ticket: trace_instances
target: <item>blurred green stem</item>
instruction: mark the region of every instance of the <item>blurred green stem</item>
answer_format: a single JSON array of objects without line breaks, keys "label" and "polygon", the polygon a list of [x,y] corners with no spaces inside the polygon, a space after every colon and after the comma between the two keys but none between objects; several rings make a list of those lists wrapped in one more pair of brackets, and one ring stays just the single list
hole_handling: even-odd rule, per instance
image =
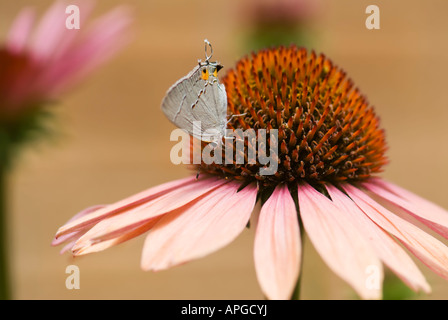
[{"label": "blurred green stem", "polygon": [[[303,271],[303,259],[304,253],[303,255],[304,249],[304,241],[305,237],[304,236],[305,232],[303,226],[300,216],[300,214],[298,214],[299,221],[300,235],[301,251],[300,264],[300,268],[299,275],[294,291],[290,300],[300,300],[300,296],[301,282]],[[296,208],[298,208],[298,206],[296,203]]]},{"label": "blurred green stem", "polygon": [[7,188],[7,181],[8,171],[7,167],[8,159],[8,152],[5,151],[4,145],[1,145],[0,150],[0,300],[6,300],[10,299],[9,271],[8,261],[7,238],[7,194],[6,196]]},{"label": "blurred green stem", "polygon": [[385,272],[383,284],[383,300],[410,300],[418,298],[418,294],[410,289],[408,286],[403,283],[401,279],[400,279],[392,272],[388,269],[386,269]]}]

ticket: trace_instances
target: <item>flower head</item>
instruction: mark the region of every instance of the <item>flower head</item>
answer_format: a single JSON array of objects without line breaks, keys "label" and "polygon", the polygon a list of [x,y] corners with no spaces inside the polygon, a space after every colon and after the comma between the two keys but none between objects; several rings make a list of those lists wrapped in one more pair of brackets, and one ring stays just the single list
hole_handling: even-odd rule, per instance
[{"label": "flower head", "polygon": [[11,144],[18,143],[25,136],[23,131],[36,129],[36,124],[39,120],[39,115],[45,113],[44,107],[72,85],[87,75],[98,66],[106,61],[129,41],[129,28],[131,17],[127,9],[122,7],[117,8],[102,16],[92,23],[87,23],[92,10],[92,2],[83,1],[79,4],[80,16],[80,29],[68,29],[66,25],[67,14],[66,9],[69,4],[63,1],[56,1],[45,13],[39,23],[35,24],[35,11],[31,8],[23,9],[14,21],[4,44],[0,46],[0,122],[1,128],[0,135],[7,136]]},{"label": "flower head", "polygon": [[[386,148],[384,132],[379,126],[379,120],[365,98],[347,77],[345,73],[324,56],[293,46],[261,51],[239,61],[234,69],[229,71],[223,79],[228,95],[228,108],[230,114],[246,114],[231,120],[230,127],[234,129],[278,129],[278,140],[271,143],[278,143],[278,157],[279,169],[273,176],[259,175],[260,163],[242,165],[235,163],[224,166],[214,164],[210,165],[203,164],[199,167],[206,172],[249,182],[258,181],[265,185],[275,186],[280,183],[301,182],[317,183],[366,180],[373,173],[379,172],[386,162],[385,153]],[[254,143],[247,143],[245,153],[258,152]]]},{"label": "flower head", "polygon": [[[393,184],[374,176],[386,162],[384,133],[372,108],[343,72],[324,56],[291,46],[261,51],[241,60],[223,78],[227,92],[229,114],[239,115],[228,124],[230,128],[278,130],[278,151],[278,172],[270,176],[258,175],[260,163],[250,164],[198,164],[199,178],[191,177],[160,185],[110,205],[94,207],[81,212],[58,230],[53,245],[69,242],[62,251],[71,250],[74,256],[100,251],[147,232],[141,263],[143,270],[162,270],[206,255],[232,242],[245,228],[257,201],[261,201],[261,209],[257,212],[254,252],[255,269],[262,290],[269,299],[287,299],[291,296],[300,273],[302,254],[301,235],[305,232],[327,265],[339,276],[352,286],[362,298],[380,298],[384,263],[413,290],[431,291],[429,285],[403,246],[436,273],[448,280],[448,248],[440,241],[420,228],[416,222],[422,223],[448,239],[448,213],[443,209]],[[259,152],[251,141],[244,141],[245,153],[252,151]],[[233,148],[232,142],[224,141],[225,148]]]}]

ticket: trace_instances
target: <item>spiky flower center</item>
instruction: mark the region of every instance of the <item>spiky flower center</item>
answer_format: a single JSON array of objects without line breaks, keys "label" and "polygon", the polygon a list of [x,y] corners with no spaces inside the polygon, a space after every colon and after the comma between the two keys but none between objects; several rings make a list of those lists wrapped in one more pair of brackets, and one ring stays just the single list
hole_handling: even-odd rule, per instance
[{"label": "spiky flower center", "polygon": [[[228,123],[228,128],[245,130],[278,129],[278,171],[272,175],[259,175],[259,169],[263,164],[240,164],[236,162],[223,164],[203,164],[198,165],[200,171],[225,177],[231,177],[248,182],[257,181],[266,186],[273,186],[283,182],[304,181],[312,183],[336,183],[342,181],[359,181],[367,178],[373,173],[378,172],[387,161],[384,154],[386,149],[384,133],[379,127],[379,120],[366,99],[346,76],[345,72],[340,69],[322,54],[318,55],[305,49],[293,46],[262,50],[238,61],[235,68],[228,71],[222,80],[226,87],[228,102],[228,115],[245,114],[244,116],[235,117]],[[245,141],[245,153],[255,146]]]}]

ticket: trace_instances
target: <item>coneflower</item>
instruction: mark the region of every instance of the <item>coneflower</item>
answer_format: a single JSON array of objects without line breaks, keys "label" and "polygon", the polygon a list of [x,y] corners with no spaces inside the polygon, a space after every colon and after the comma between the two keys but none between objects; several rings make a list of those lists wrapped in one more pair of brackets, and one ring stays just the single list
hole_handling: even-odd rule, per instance
[{"label": "coneflower", "polygon": [[[324,56],[292,46],[260,51],[242,59],[221,80],[226,85],[229,115],[244,115],[233,118],[228,125],[230,129],[278,130],[278,140],[268,142],[278,144],[278,171],[272,175],[259,175],[261,163],[196,164],[193,176],[157,186],[110,205],[90,208],[80,213],[58,230],[53,245],[70,242],[63,250],[71,250],[75,256],[102,250],[147,232],[141,263],[143,270],[162,270],[206,255],[230,243],[245,229],[257,201],[261,201],[261,210],[257,212],[254,254],[256,273],[263,292],[270,299],[290,299],[299,279],[302,257],[302,237],[305,232],[327,265],[339,276],[352,286],[362,299],[381,299],[382,264],[386,265],[413,290],[431,291],[429,285],[402,245],[441,277],[448,279],[448,249],[443,243],[393,211],[402,211],[446,238],[448,234],[448,213],[443,209],[393,184],[375,176],[387,162],[385,136],[372,107],[341,69]],[[259,152],[249,140],[244,142],[244,153]],[[373,269],[377,282],[368,282]],[[223,145],[229,149],[234,142],[226,140]]]},{"label": "coneflower", "polygon": [[7,268],[6,205],[6,186],[9,174],[17,155],[25,144],[32,142],[41,137],[43,132],[48,133],[49,129],[45,120],[51,115],[56,100],[71,87],[113,56],[129,42],[129,30],[132,20],[130,11],[123,7],[118,7],[92,22],[88,20],[94,4],[90,1],[78,1],[82,26],[80,30],[68,30],[66,25],[68,1],[56,0],[45,12],[41,19],[37,20],[36,11],[32,6],[22,9],[15,19],[4,42],[0,43],[0,299],[9,299],[9,277]]}]

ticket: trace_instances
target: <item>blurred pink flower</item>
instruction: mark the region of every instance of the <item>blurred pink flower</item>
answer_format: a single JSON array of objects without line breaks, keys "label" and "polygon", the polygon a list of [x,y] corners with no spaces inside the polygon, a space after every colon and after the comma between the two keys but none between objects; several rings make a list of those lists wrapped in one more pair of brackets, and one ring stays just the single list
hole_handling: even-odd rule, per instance
[{"label": "blurred pink flower", "polygon": [[316,0],[250,0],[241,3],[242,9],[241,11],[243,20],[248,20],[256,23],[269,24],[275,23],[292,24],[298,24],[311,19],[316,15],[320,7],[320,1]]},{"label": "blurred pink flower", "polygon": [[13,23],[3,47],[0,47],[0,121],[12,121],[17,117],[42,103],[53,99],[70,86],[77,82],[98,66],[106,61],[120,49],[129,42],[129,28],[132,18],[127,8],[121,7],[116,8],[91,23],[87,23],[93,7],[93,1],[82,1],[77,4],[80,9],[80,29],[69,29],[65,26],[68,15],[65,10],[69,3],[62,1],[56,1],[45,13],[39,22],[35,23],[35,11],[31,8],[26,8],[21,11]]},{"label": "blurred pink flower", "polygon": [[237,13],[241,26],[238,30],[243,35],[242,44],[245,51],[249,51],[276,46],[283,45],[287,46],[291,44],[307,47],[313,47],[318,38],[314,28],[314,26],[322,10],[321,1],[317,0],[248,0],[239,2],[237,8]]}]

